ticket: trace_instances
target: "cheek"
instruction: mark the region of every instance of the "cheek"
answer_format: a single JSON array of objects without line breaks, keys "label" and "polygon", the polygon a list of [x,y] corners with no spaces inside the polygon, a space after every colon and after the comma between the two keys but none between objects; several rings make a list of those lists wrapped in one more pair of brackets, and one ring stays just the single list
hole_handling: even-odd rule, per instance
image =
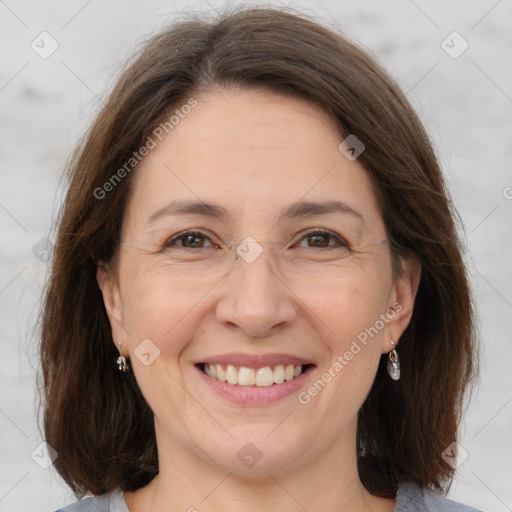
[{"label": "cheek", "polygon": [[308,296],[308,305],[314,313],[311,317],[316,317],[318,329],[325,348],[325,357],[318,377],[325,382],[336,382],[331,390],[345,404],[356,403],[361,404],[372,385],[381,355],[386,323],[382,319],[385,312],[390,290],[388,286],[390,280],[385,279],[379,280],[370,274],[347,279],[343,286],[324,287],[321,292],[310,292]]},{"label": "cheek", "polygon": [[141,341],[148,338],[157,345],[163,355],[174,355],[179,354],[189,341],[186,337],[194,333],[194,325],[197,325],[197,315],[203,311],[210,286],[201,281],[188,279],[185,283],[182,279],[173,278],[172,273],[167,269],[142,268],[135,265],[125,265],[124,276],[126,285],[123,292],[125,298],[123,302],[124,316],[133,351]]},{"label": "cheek", "polygon": [[320,287],[297,290],[297,296],[302,297],[306,312],[312,320],[316,317],[322,333],[322,337],[328,345],[333,353],[338,355],[348,349],[352,340],[357,339],[360,334],[365,332],[377,323],[379,334],[383,331],[379,317],[384,313],[389,299],[391,280],[385,277],[368,272],[346,275],[343,280],[334,280],[329,284],[324,284]]},{"label": "cheek", "polygon": [[309,318],[315,318],[315,327],[322,344],[324,357],[314,379],[310,384],[299,396],[299,403],[306,405],[305,410],[312,410],[317,416],[322,418],[322,424],[333,426],[325,431],[325,442],[335,443],[342,429],[356,421],[357,415],[373,384],[381,356],[381,343],[384,333],[381,317],[385,310],[389,296],[391,279],[384,276],[377,280],[378,273],[366,272],[344,279],[342,287],[339,282],[308,294],[308,304],[314,314],[309,314]]},{"label": "cheek", "polygon": [[[131,365],[140,388],[152,410],[158,411],[165,416],[166,412],[162,412],[162,404],[168,404],[168,411],[173,411],[174,417],[166,419],[171,424],[179,425],[187,415],[187,399],[186,392],[180,382],[184,381],[187,368],[182,362],[182,355],[189,344],[192,336],[196,335],[200,316],[205,314],[207,287],[192,282],[189,287],[182,287],[167,273],[157,272],[153,269],[142,269],[127,265],[125,269],[124,313],[126,321],[126,330],[129,334],[130,345]],[[145,363],[143,354],[149,353],[149,365]]]}]

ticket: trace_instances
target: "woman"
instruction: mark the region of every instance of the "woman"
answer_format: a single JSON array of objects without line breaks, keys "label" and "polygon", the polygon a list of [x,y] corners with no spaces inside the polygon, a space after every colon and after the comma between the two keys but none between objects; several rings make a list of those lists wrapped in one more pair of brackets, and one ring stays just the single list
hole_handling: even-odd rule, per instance
[{"label": "woman", "polygon": [[153,38],[125,71],[69,166],[70,186],[61,217],[52,272],[44,305],[42,339],[46,441],[57,451],[56,468],[78,497],[94,495],[62,510],[148,511],[288,510],[361,511],[475,510],[442,498],[453,476],[457,428],[463,396],[475,373],[475,348],[471,297],[445,185],[428,137],[404,95],[373,59],[345,38],[288,10],[248,9],[229,13],[213,23],[198,19],[179,23]]}]

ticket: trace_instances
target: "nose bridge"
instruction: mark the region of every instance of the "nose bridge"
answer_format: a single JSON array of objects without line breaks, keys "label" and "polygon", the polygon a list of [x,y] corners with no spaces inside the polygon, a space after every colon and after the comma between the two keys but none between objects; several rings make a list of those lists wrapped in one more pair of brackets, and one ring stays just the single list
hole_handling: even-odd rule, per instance
[{"label": "nose bridge", "polygon": [[236,259],[230,273],[227,286],[222,299],[218,306],[217,316],[219,320],[237,325],[249,335],[266,335],[274,326],[292,321],[296,314],[296,310],[289,292],[280,280],[276,262],[280,241],[262,240],[257,241],[252,237],[248,237],[233,247]]},{"label": "nose bridge", "polygon": [[277,244],[269,240],[257,240],[252,237],[248,237],[235,247],[236,257],[235,271],[242,275],[244,279],[254,280],[266,286],[272,285],[272,281],[276,279],[276,267],[275,263],[278,249]]},{"label": "nose bridge", "polygon": [[287,295],[286,290],[282,283],[283,279],[281,266],[280,263],[283,244],[281,240],[266,239],[258,238],[258,240],[250,236],[245,238],[243,241],[235,246],[236,260],[235,258],[234,272],[238,273],[239,279],[243,279],[245,283],[253,288],[257,289],[262,293],[266,293],[275,292],[274,298],[281,294]]}]

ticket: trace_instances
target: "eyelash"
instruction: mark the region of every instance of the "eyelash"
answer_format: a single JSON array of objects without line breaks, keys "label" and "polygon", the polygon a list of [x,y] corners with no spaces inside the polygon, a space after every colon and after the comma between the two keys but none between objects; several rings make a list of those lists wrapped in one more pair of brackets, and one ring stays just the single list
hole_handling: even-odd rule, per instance
[{"label": "eyelash", "polygon": [[[183,240],[187,237],[189,236],[202,237],[211,241],[211,239],[207,236],[200,232],[196,231],[185,231],[181,233],[170,239],[165,243],[165,247],[168,248],[172,246],[176,241]],[[188,249],[185,247],[180,247],[180,248],[184,249]],[[203,249],[201,248],[195,248],[198,249]],[[215,244],[211,243],[214,245],[217,245]]]},{"label": "eyelash", "polygon": [[[299,242],[308,237],[315,235],[322,235],[330,237],[336,240],[339,246],[344,247],[348,247],[348,243],[341,237],[329,231],[317,229],[311,229],[303,233],[301,238]],[[164,248],[169,248],[173,245],[178,241],[186,239],[188,236],[203,237],[211,242],[214,247],[219,247],[213,243],[209,237],[200,232],[196,231],[184,231],[167,241]],[[324,248],[318,248],[310,247],[310,249],[332,249],[337,246],[330,246],[330,245]],[[195,249],[181,246],[180,248],[185,249]],[[202,248],[194,248],[197,250]]]},{"label": "eyelash", "polygon": [[[330,237],[334,239],[337,243],[337,245],[331,246],[330,245],[324,249],[333,249],[337,247],[348,247],[348,244],[344,238],[331,232],[326,230],[316,229],[312,229],[305,231],[302,235],[301,241],[306,238],[315,235],[322,235]],[[315,249],[314,247],[309,249]],[[321,247],[316,249],[322,249]]]}]

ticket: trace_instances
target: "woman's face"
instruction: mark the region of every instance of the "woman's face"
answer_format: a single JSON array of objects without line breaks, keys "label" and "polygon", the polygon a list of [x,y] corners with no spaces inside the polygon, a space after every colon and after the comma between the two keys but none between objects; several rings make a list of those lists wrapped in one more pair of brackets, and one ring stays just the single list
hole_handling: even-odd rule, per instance
[{"label": "woman's face", "polygon": [[400,280],[393,279],[384,223],[369,176],[358,160],[338,148],[341,141],[330,118],[321,110],[303,101],[262,91],[224,91],[195,97],[198,103],[148,154],[137,169],[124,220],[116,268],[111,275],[98,274],[115,341],[130,358],[135,377],[154,414],[159,447],[178,447],[202,460],[240,474],[255,474],[297,468],[318,459],[340,444],[354,451],[358,412],[373,383],[381,354],[392,349],[390,340],[397,342],[410,317],[418,276],[406,267]]}]

